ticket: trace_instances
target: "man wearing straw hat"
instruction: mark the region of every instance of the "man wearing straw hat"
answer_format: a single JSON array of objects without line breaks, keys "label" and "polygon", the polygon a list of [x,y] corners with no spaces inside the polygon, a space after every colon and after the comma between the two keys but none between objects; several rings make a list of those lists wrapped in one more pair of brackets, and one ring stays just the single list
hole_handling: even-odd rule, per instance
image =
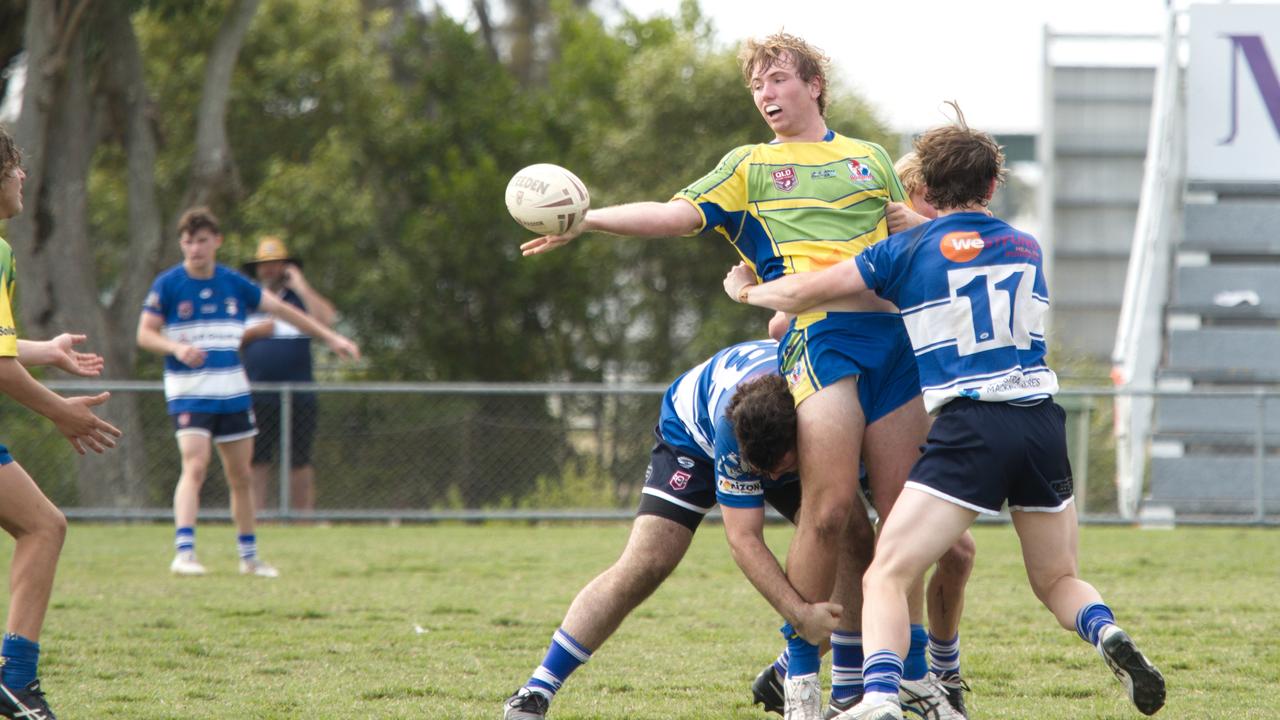
[{"label": "man wearing straw hat", "polygon": [[[243,362],[251,383],[266,382],[310,383],[314,381],[310,337],[286,321],[258,311],[249,317],[242,347]],[[303,273],[301,260],[290,255],[282,239],[269,235],[261,237],[252,260],[242,265],[245,272],[264,288],[326,327],[331,327],[336,315],[334,305],[308,283]],[[292,396],[290,469],[289,473],[290,509],[313,512],[315,504],[314,471],[311,456],[317,420],[316,394],[309,392],[294,392]],[[254,499],[259,511],[267,505],[267,489],[271,481],[271,467],[279,442],[281,423],[281,393],[254,391],[253,406],[259,429],[252,460]]]}]

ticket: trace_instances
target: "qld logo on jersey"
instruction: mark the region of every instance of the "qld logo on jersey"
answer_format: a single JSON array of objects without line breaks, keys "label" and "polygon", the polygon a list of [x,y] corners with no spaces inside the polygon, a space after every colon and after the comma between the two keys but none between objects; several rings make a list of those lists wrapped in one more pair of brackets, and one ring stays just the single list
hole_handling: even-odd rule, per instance
[{"label": "qld logo on jersey", "polygon": [[788,166],[772,172],[774,187],[783,192],[790,192],[797,186],[798,179],[794,168]]},{"label": "qld logo on jersey", "polygon": [[959,263],[965,263],[971,261],[977,257],[985,247],[985,243],[979,233],[971,231],[957,231],[944,234],[940,242],[940,250],[946,259]]},{"label": "qld logo on jersey", "polygon": [[673,489],[678,491],[686,488],[691,477],[691,473],[681,470],[679,470],[674,472],[669,479],[668,483]]},{"label": "qld logo on jersey", "polygon": [[850,179],[856,182],[864,182],[874,180],[870,167],[861,163],[855,159],[850,159],[847,164],[851,174]]}]

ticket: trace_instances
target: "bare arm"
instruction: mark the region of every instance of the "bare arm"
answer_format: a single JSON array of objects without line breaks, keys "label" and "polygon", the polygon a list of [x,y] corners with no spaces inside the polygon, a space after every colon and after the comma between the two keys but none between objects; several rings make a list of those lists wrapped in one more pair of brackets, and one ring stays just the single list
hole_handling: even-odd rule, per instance
[{"label": "bare arm", "polygon": [[260,309],[294,325],[316,339],[322,340],[339,356],[351,359],[359,359],[360,355],[358,346],[346,337],[321,324],[309,315],[302,312],[269,292],[262,292]]},{"label": "bare arm", "polygon": [[241,342],[242,347],[248,344],[258,340],[266,339],[272,336],[274,332],[274,320],[269,319],[264,321],[255,323],[251,325],[246,326]]},{"label": "bare arm", "polygon": [[73,346],[86,340],[86,335],[65,333],[46,341],[18,340],[18,360],[24,367],[53,366],[71,374],[87,377],[100,376],[104,363],[103,357],[94,353],[84,353],[74,350]]},{"label": "bare arm", "polygon": [[320,293],[310,286],[300,268],[290,263],[284,270],[285,286],[296,292],[302,300],[306,308],[306,312],[327,328],[332,326],[336,317],[336,310],[332,303]]},{"label": "bare arm", "polygon": [[733,558],[750,582],[761,594],[806,641],[817,645],[828,638],[837,625],[841,614],[841,606],[828,602],[808,603],[797,593],[774,556],[765,543],[763,535],[764,508],[734,508],[721,506],[723,523]]},{"label": "bare arm", "polygon": [[854,259],[849,259],[823,270],[789,275],[761,284],[755,284],[755,273],[742,262],[730,269],[724,280],[724,290],[736,301],[796,314],[826,302],[864,291],[867,287]]},{"label": "bare arm", "polygon": [[45,387],[31,376],[16,357],[0,357],[0,392],[10,397],[31,410],[50,419],[80,455],[84,453],[86,448],[98,453],[115,446],[115,438],[121,437],[121,432],[109,423],[95,416],[90,408],[103,403],[109,398],[109,393],[102,393],[96,396],[84,396],[64,398]]},{"label": "bare arm", "polygon": [[182,363],[192,368],[202,366],[206,358],[206,352],[190,344],[181,343],[171,340],[162,333],[163,319],[158,315],[149,312],[143,311],[140,316],[136,339],[138,346],[143,349],[162,356],[173,355]]},{"label": "bare arm", "polygon": [[522,255],[533,255],[549,251],[566,244],[584,232],[594,231],[626,236],[645,237],[658,237],[681,236],[692,234],[701,227],[703,220],[700,212],[693,204],[685,200],[677,199],[663,203],[657,202],[640,202],[589,210],[579,224],[563,235],[548,235],[521,244]]}]

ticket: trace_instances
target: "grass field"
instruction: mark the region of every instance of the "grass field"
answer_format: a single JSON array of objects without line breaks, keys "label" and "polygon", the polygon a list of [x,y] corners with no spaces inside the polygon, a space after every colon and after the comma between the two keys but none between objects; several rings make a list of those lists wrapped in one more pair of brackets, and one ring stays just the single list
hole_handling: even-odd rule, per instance
[{"label": "grass field", "polygon": [[[277,582],[235,575],[232,529],[223,525],[200,528],[200,550],[213,575],[195,580],[169,577],[171,530],[163,525],[75,525],[71,528],[43,641],[42,677],[61,719],[499,718],[501,701],[529,676],[576,590],[615,558],[629,529],[624,524],[265,527],[260,534],[264,555],[283,569]],[[1125,626],[1166,674],[1170,692],[1164,718],[1278,718],[1280,709],[1280,532],[1250,529],[1181,529],[1171,532],[1091,527],[1082,532],[1083,574],[1100,588]],[[749,681],[779,650],[778,620],[732,565],[719,526],[704,527],[682,567],[567,684],[553,705],[552,720],[599,718],[771,718],[750,705]],[[964,670],[974,689],[970,702],[973,718],[1139,718],[1092,650],[1056,625],[1029,593],[1011,528],[985,526],[977,530],[979,553],[962,632]],[[770,546],[784,549],[790,530],[770,528]]]}]

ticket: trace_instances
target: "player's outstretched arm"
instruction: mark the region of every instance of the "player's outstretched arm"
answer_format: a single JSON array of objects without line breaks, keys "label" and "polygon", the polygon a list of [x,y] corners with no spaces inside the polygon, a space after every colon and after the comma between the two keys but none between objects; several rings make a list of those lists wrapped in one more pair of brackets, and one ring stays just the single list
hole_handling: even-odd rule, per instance
[{"label": "player's outstretched arm", "polygon": [[74,345],[87,341],[87,336],[80,334],[63,333],[47,341],[18,340],[18,360],[24,367],[53,366],[71,374],[86,377],[96,377],[100,375],[104,365],[103,357],[94,353],[83,353],[75,350]]},{"label": "player's outstretched arm", "polygon": [[751,583],[761,594],[797,632],[806,641],[817,645],[828,639],[837,626],[842,613],[841,605],[829,602],[809,603],[793,588],[773,554],[765,544],[763,534],[764,508],[735,508],[722,506],[722,518],[731,553],[735,561]]},{"label": "player's outstretched arm", "polygon": [[104,392],[94,396],[82,396],[63,398],[36,381],[15,357],[0,357],[0,391],[26,407],[50,419],[78,453],[84,454],[86,449],[99,453],[116,446],[116,439],[122,436],[121,431],[95,415],[90,408],[105,403],[111,394]]},{"label": "player's outstretched arm", "polygon": [[357,360],[361,357],[358,345],[349,339],[322,324],[312,317],[270,293],[264,292],[261,297],[260,308],[264,311],[294,325],[312,337],[323,341],[339,356],[348,359]]},{"label": "player's outstretched arm", "polygon": [[526,256],[544,253],[566,244],[584,232],[595,231],[625,236],[646,237],[667,237],[688,235],[697,231],[702,225],[701,213],[686,200],[673,200],[665,203],[655,202],[641,202],[587,210],[583,220],[564,234],[542,236],[521,245],[522,254]]},{"label": "player's outstretched arm", "polygon": [[856,260],[850,259],[820,271],[789,275],[758,285],[754,271],[743,263],[734,266],[727,273],[723,283],[726,293],[737,302],[784,311],[795,315],[826,302],[864,291],[867,287],[856,265]]}]

